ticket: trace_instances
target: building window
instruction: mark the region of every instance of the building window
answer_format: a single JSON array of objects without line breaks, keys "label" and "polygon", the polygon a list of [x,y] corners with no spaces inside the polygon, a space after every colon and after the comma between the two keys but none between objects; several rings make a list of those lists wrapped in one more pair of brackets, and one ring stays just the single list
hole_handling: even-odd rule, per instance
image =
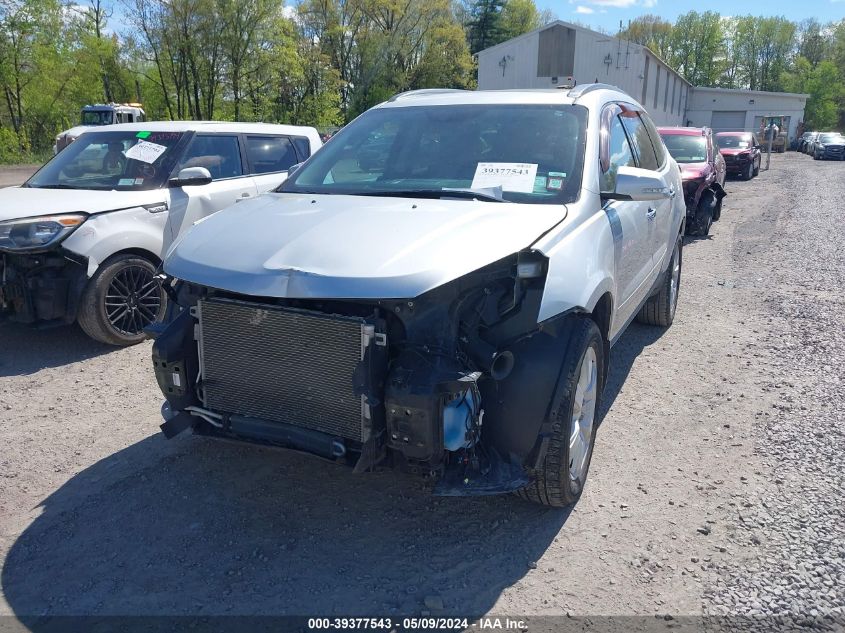
[{"label": "building window", "polygon": [[649,79],[649,75],[650,59],[648,55],[645,55],[645,65],[643,79],[642,95],[640,100],[644,107],[646,104],[648,83]]},{"label": "building window", "polygon": [[667,78],[665,87],[664,92],[665,92],[664,97],[664,104],[663,108],[664,112],[666,112],[668,108],[669,83],[669,79],[668,68],[667,70]]}]

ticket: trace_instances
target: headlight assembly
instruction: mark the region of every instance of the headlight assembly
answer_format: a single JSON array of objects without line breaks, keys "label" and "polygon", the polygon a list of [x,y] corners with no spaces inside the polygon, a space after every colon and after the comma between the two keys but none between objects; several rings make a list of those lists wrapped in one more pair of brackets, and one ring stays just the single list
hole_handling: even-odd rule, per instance
[{"label": "headlight assembly", "polygon": [[85,221],[87,215],[79,213],[69,214],[51,215],[5,221],[0,223],[0,250],[11,251],[22,250],[38,250],[55,245],[66,237]]}]

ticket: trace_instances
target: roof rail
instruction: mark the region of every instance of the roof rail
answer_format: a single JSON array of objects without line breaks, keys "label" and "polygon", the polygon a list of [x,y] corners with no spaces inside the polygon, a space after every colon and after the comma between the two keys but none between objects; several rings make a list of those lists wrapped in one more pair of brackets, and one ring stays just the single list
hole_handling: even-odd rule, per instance
[{"label": "roof rail", "polygon": [[619,87],[602,83],[591,83],[587,84],[583,84],[570,89],[566,96],[575,99],[577,99],[586,94],[595,90],[606,89],[613,90],[619,92],[624,92]]},{"label": "roof rail", "polygon": [[411,96],[419,96],[452,93],[466,92],[465,90],[459,89],[435,88],[431,88],[429,89],[419,89],[406,91],[395,94],[388,99],[388,102],[393,102],[399,99]]}]

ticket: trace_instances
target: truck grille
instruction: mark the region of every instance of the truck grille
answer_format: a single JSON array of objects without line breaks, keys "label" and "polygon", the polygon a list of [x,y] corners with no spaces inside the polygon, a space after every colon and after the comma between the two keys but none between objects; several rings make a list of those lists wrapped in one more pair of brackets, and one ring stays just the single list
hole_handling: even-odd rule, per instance
[{"label": "truck grille", "polygon": [[353,375],[374,335],[374,326],[361,319],[224,299],[212,299],[199,302],[200,334],[199,338],[204,405],[210,409],[294,425],[357,441],[365,441],[369,433],[370,410],[353,386]]}]

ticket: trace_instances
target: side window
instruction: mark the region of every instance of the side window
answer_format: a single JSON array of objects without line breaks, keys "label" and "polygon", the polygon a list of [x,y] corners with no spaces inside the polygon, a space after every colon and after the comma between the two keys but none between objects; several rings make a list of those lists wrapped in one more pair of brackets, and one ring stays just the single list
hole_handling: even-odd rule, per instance
[{"label": "side window", "polygon": [[664,144],[654,123],[650,117],[644,112],[640,112],[640,118],[645,126],[653,146],[659,168],[661,168],[665,165],[667,157],[667,151]]},{"label": "side window", "polygon": [[608,144],[607,148],[608,168],[602,171],[600,178],[600,191],[605,192],[611,192],[615,190],[616,182],[616,174],[620,166],[636,166],[632,150],[626,133],[619,116],[613,115],[608,128]]},{"label": "side window", "polygon": [[308,138],[304,137],[291,137],[292,141],[294,145],[300,162],[305,160],[311,156],[311,147]]},{"label": "side window", "polygon": [[647,130],[643,122],[636,111],[629,111],[622,114],[622,120],[635,151],[638,161],[638,167],[649,170],[658,170],[659,166],[656,154]]},{"label": "side window", "polygon": [[252,169],[252,174],[261,174],[285,171],[298,162],[296,152],[292,143],[287,137],[260,136],[246,136],[246,150]]},{"label": "side window", "polygon": [[197,135],[192,140],[185,152],[175,171],[188,167],[204,167],[209,170],[214,180],[243,176],[240,148],[237,136],[213,135]]}]

